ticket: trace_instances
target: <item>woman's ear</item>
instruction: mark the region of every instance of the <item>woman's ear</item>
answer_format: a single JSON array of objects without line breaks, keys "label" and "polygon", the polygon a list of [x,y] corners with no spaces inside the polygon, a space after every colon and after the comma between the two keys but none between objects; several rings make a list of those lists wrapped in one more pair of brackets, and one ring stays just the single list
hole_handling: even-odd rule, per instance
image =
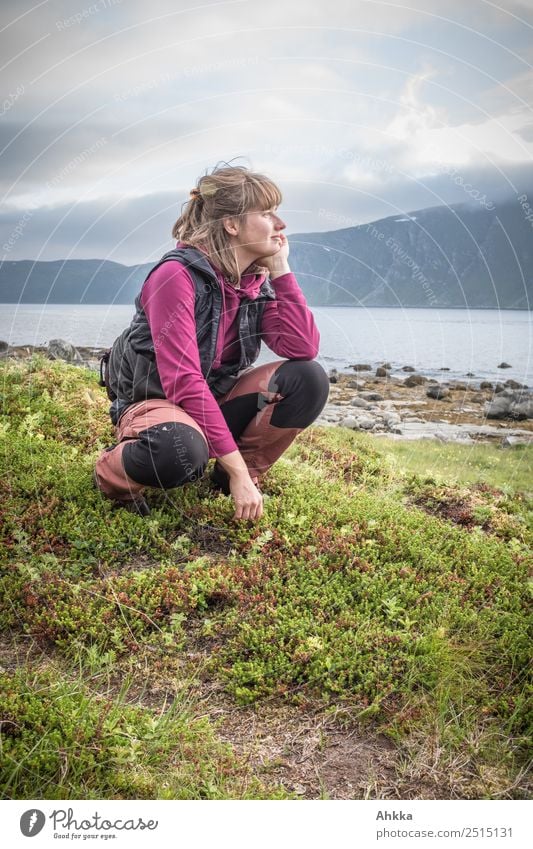
[{"label": "woman's ear", "polygon": [[239,230],[238,229],[237,220],[232,217],[227,217],[223,219],[223,225],[227,233],[234,236],[238,235]]}]

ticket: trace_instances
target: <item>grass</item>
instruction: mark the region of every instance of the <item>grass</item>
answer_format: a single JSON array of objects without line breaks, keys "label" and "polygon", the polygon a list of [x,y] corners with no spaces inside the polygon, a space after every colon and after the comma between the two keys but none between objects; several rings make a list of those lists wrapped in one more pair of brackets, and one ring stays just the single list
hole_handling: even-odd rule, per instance
[{"label": "grass", "polygon": [[[280,702],[294,711],[324,711],[343,723],[387,735],[399,753],[395,788],[380,791],[395,797],[523,798],[528,792],[525,778],[531,717],[528,712],[528,559],[531,543],[531,507],[526,488],[531,449],[389,443],[343,429],[307,429],[269,473],[264,517],[256,524],[232,521],[231,500],[210,490],[207,480],[170,492],[149,492],[153,512],[148,520],[114,509],[91,485],[91,471],[99,451],[113,441],[105,396],[92,373],[36,356],[22,364],[6,362],[1,370],[4,400],[0,423],[0,496],[5,509],[0,537],[0,621],[12,644],[39,647],[40,660],[22,658],[3,672],[1,785],[4,798],[132,798],[286,798],[285,787],[264,781],[218,741],[216,730],[189,697],[191,676],[217,682],[236,707]],[[119,682],[145,682],[142,697],[136,696]],[[156,695],[164,690],[172,695],[163,707]],[[201,674],[193,667],[198,653],[203,657]]]}]

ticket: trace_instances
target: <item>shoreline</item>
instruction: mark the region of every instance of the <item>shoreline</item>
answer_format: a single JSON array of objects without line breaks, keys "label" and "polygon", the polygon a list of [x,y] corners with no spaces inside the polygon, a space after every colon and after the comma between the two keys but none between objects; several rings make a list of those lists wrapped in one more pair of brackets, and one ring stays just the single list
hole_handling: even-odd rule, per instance
[{"label": "shoreline", "polygon": [[[340,372],[333,368],[329,370],[330,392],[327,404],[314,425],[327,427],[340,426],[398,440],[434,439],[444,443],[470,444],[484,442],[508,447],[533,444],[533,418],[489,418],[486,414],[487,407],[504,392],[514,392],[530,399],[533,394],[527,387],[511,379],[499,381],[480,379],[460,380],[453,378],[438,380],[410,366],[401,367],[402,378],[382,366],[377,376],[375,369],[352,368],[352,372]],[[108,348],[81,346],[77,347],[56,339],[64,347],[52,356],[48,345],[26,345],[6,346],[0,353],[0,361],[28,359],[34,352],[53,359],[60,359],[95,372],[99,372],[99,358]],[[438,397],[428,397],[428,390]],[[449,370],[442,368],[443,377]]]}]

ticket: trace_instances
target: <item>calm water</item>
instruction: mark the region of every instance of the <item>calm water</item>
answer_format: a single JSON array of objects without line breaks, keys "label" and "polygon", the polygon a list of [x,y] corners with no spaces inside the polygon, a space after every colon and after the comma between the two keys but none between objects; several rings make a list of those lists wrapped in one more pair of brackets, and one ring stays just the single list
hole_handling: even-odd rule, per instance
[{"label": "calm water", "polygon": [[[464,378],[467,372],[473,372],[476,379],[512,378],[533,386],[531,314],[523,311],[372,308],[321,307],[312,309],[321,332],[321,348],[319,360],[326,369],[348,370],[349,363],[364,362],[374,366],[387,360],[395,371],[408,364],[430,376]],[[77,345],[108,347],[133,316],[132,306],[102,305],[32,305],[0,304],[0,339],[12,344],[43,344],[54,338],[63,338]],[[264,346],[258,363],[268,361],[274,355]],[[512,369],[500,370],[496,366],[503,360],[511,364]],[[450,372],[440,372],[441,367],[448,367]]]}]

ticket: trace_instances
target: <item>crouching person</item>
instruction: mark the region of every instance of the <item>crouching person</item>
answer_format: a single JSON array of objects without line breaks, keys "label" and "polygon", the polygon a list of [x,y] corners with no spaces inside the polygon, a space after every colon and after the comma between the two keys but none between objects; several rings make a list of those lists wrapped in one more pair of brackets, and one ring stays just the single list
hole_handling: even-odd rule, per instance
[{"label": "crouching person", "polygon": [[[136,313],[131,323],[115,341],[106,359],[105,383],[111,402],[110,415],[115,428],[116,444],[104,450],[96,462],[94,477],[99,490],[119,505],[145,516],[151,512],[143,494],[146,487],[169,489],[197,480],[205,471],[209,458],[217,458],[211,477],[212,485],[234,499],[234,519],[260,519],[263,509],[261,478],[303,430],[321,413],[329,393],[329,380],[323,368],[313,359],[318,355],[319,335],[315,321],[288,262],[289,246],[283,231],[286,225],[277,213],[282,194],[271,179],[242,167],[224,166],[200,178],[172,232],[178,243],[150,270],[135,301]],[[279,359],[254,368],[262,340]]]}]

